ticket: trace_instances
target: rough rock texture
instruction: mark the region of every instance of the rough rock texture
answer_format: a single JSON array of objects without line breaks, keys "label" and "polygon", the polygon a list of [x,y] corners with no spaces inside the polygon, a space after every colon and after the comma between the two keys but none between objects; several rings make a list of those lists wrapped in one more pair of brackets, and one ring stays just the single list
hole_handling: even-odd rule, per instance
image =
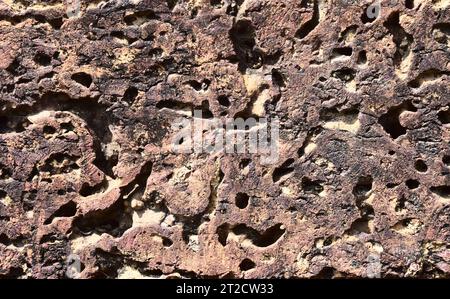
[{"label": "rough rock texture", "polygon": [[[0,10],[0,277],[41,278],[65,278],[71,254],[81,259],[81,278],[168,277],[237,277],[254,278],[285,277],[366,277],[376,275],[383,277],[450,277],[450,2],[446,0],[382,0],[380,14],[372,18],[365,12],[371,1],[329,0],[163,0],[81,1],[80,11],[69,15],[64,1],[2,0]],[[216,118],[262,116],[281,118],[279,147],[281,156],[277,165],[261,165],[259,155],[219,154],[174,154],[169,146],[175,133],[172,122],[196,108]]]}]

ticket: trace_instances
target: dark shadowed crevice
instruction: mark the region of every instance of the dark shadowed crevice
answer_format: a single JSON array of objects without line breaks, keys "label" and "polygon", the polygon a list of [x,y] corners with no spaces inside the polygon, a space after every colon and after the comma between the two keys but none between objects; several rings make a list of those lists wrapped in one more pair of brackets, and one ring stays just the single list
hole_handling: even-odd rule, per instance
[{"label": "dark shadowed crevice", "polygon": [[394,139],[406,134],[406,129],[400,124],[399,117],[402,112],[407,111],[416,112],[417,108],[409,101],[408,101],[398,106],[395,106],[389,109],[387,113],[383,114],[378,120],[379,123],[388,134]]},{"label": "dark shadowed crevice", "polygon": [[48,224],[52,223],[53,219],[57,218],[58,217],[74,217],[77,211],[77,206],[75,202],[71,201],[69,201],[69,202],[63,205],[50,216],[44,223],[44,225],[48,225]]},{"label": "dark shadowed crevice", "polygon": [[296,33],[295,36],[300,39],[304,39],[305,38],[318,26],[320,18],[319,6],[319,2],[318,0],[314,0],[313,9],[313,13],[311,19],[301,26]]}]

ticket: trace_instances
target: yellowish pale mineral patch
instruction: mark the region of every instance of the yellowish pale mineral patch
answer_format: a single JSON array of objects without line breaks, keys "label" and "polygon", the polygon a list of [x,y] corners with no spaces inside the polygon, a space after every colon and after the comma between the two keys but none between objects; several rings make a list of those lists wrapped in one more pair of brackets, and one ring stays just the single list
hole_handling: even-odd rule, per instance
[{"label": "yellowish pale mineral patch", "polygon": [[252,108],[252,112],[254,115],[262,117],[265,113],[265,104],[270,98],[270,91],[267,89],[263,90],[254,103]]},{"label": "yellowish pale mineral patch", "polygon": [[319,14],[319,22],[325,19],[326,15],[328,12],[328,8],[327,1],[325,0],[318,0]]},{"label": "yellowish pale mineral patch", "polygon": [[243,76],[244,80],[244,82],[247,92],[248,95],[251,95],[258,91],[264,82],[264,78],[259,74],[247,74]]},{"label": "yellowish pale mineral patch", "polygon": [[146,276],[142,274],[136,269],[133,268],[129,266],[124,266],[124,267],[118,270],[118,279],[151,279],[151,277]]},{"label": "yellowish pale mineral patch", "polygon": [[305,155],[306,155],[312,152],[317,148],[317,144],[316,144],[312,142],[311,142],[307,144],[304,150]]},{"label": "yellowish pale mineral patch", "polygon": [[411,50],[410,52],[406,58],[402,61],[399,68],[395,70],[397,76],[402,80],[403,80],[407,79],[409,71],[411,68],[411,67],[413,60],[413,54]]},{"label": "yellowish pale mineral patch", "polygon": [[4,198],[0,199],[0,203],[1,203],[5,206],[9,206],[12,202],[12,200],[7,194]]},{"label": "yellowish pale mineral patch", "polygon": [[141,212],[139,211],[135,211],[132,216],[133,223],[133,227],[152,226],[158,226],[164,219],[166,215],[164,212],[156,212],[152,210],[148,209],[146,210]]},{"label": "yellowish pale mineral patch", "polygon": [[304,258],[303,258],[299,256],[303,253],[300,253],[298,258],[297,259],[296,264],[295,264],[297,268],[300,273],[306,273],[308,271],[309,267],[309,261]]},{"label": "yellowish pale mineral patch", "polygon": [[20,11],[25,10],[41,10],[54,9],[58,9],[65,8],[65,4],[63,0],[61,3],[44,3],[46,2],[40,3],[31,3],[26,5],[20,1],[14,0],[3,0],[4,3],[8,6],[14,10]]},{"label": "yellowish pale mineral patch", "polygon": [[131,63],[134,59],[137,53],[137,50],[124,47],[124,48],[117,49],[116,56],[116,60],[115,58],[114,65],[115,67],[120,65],[127,64]]},{"label": "yellowish pale mineral patch", "polygon": [[285,195],[289,196],[293,196],[294,195],[294,191],[290,188],[285,186],[280,189],[282,189],[282,193]]},{"label": "yellowish pale mineral patch", "polygon": [[350,133],[356,134],[360,127],[360,122],[358,118],[354,118],[351,116],[344,116],[340,117],[336,120],[325,122],[324,127],[325,128],[332,130],[338,130],[352,132]]},{"label": "yellowish pale mineral patch", "polygon": [[346,89],[351,92],[356,92],[357,90],[357,85],[355,80],[352,80],[347,83],[346,84]]},{"label": "yellowish pale mineral patch", "polygon": [[433,7],[436,9],[444,9],[450,5],[450,0],[433,0]]},{"label": "yellowish pale mineral patch", "polygon": [[420,221],[417,219],[411,219],[407,220],[404,220],[400,221],[393,226],[392,229],[402,235],[413,235],[417,233],[420,229],[422,225]]},{"label": "yellowish pale mineral patch", "polygon": [[80,236],[76,238],[71,241],[71,249],[74,253],[78,252],[84,248],[88,246],[96,244],[102,237],[98,234],[94,233],[94,234],[87,236]]}]

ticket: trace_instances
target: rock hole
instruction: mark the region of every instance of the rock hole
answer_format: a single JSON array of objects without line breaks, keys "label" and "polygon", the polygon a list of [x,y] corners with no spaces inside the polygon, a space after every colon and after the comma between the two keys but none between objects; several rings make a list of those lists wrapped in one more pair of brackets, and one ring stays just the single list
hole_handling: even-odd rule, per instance
[{"label": "rock hole", "polygon": [[210,82],[210,81],[206,79],[201,82],[200,82],[193,80],[188,81],[187,84],[193,88],[194,90],[199,91],[205,91],[208,89]]},{"label": "rock hole", "polygon": [[256,246],[261,247],[267,247],[277,242],[282,236],[285,232],[285,228],[282,224],[278,224],[272,227],[271,227],[264,232],[254,243]]},{"label": "rock hole", "polygon": [[335,277],[337,270],[332,267],[324,267],[319,273],[314,276],[314,278],[321,279],[331,279]]},{"label": "rock hole", "polygon": [[56,154],[52,154],[49,158],[45,160],[43,164],[39,165],[38,169],[42,172],[46,172],[52,175],[67,173],[71,172],[75,170],[80,169],[76,161],[78,157],[68,155],[60,153]]},{"label": "rock hole", "polygon": [[211,111],[209,105],[209,103],[207,100],[203,101],[201,107],[197,107],[201,109],[202,113],[202,117],[206,119],[210,119],[214,118],[214,114]]},{"label": "rock hole", "polygon": [[166,0],[167,5],[170,10],[173,10],[176,5],[178,1],[179,0]]},{"label": "rock hole", "polygon": [[75,130],[75,128],[71,122],[64,122],[66,123],[61,123],[60,128],[65,132],[70,132]]},{"label": "rock hole", "polygon": [[210,0],[210,5],[214,7],[215,8],[220,8],[224,5],[223,0]]},{"label": "rock hole", "polygon": [[243,169],[247,167],[251,163],[251,159],[242,159],[239,164],[240,169]]},{"label": "rock hole", "polygon": [[433,38],[439,43],[446,45],[450,43],[450,23],[438,23],[434,25],[433,26]]},{"label": "rock hole", "polygon": [[0,244],[4,244],[2,245],[8,246],[12,244],[12,242],[8,236],[6,234],[2,233],[1,235],[0,233]]},{"label": "rock hole", "polygon": [[439,111],[438,116],[439,121],[444,125],[450,123],[450,110],[446,109],[448,110],[443,110]]},{"label": "rock hole", "polygon": [[132,104],[135,100],[138,94],[138,90],[136,87],[132,86],[130,86],[125,92],[123,98],[127,103]]},{"label": "rock hole", "polygon": [[191,19],[193,19],[197,17],[199,10],[199,8],[198,7],[194,7],[191,11],[190,16]]},{"label": "rock hole", "polygon": [[371,190],[372,190],[373,180],[371,176],[367,176],[365,177],[361,177],[359,178],[357,183],[353,189],[353,195],[357,198],[366,198]]},{"label": "rock hole", "polygon": [[140,11],[127,15],[124,17],[124,21],[128,26],[135,25],[141,25],[150,20],[157,19],[158,19],[158,17],[153,10],[143,10],[145,11]]},{"label": "rock hole", "polygon": [[237,16],[237,14],[241,5],[243,4],[244,0],[232,0],[228,2],[230,3],[228,6],[226,12],[227,14],[233,16]]},{"label": "rock hole", "polygon": [[56,19],[51,19],[47,21],[53,28],[53,29],[58,30],[62,27],[63,23],[64,23],[63,18],[54,18]]},{"label": "rock hole", "polygon": [[332,51],[331,58],[333,59],[338,58],[342,56],[351,56],[353,52],[353,49],[350,47],[343,47],[341,48],[334,48]]},{"label": "rock hole", "polygon": [[318,195],[320,193],[324,190],[324,188],[320,183],[320,181],[314,181],[306,177],[304,177],[301,184],[302,188],[306,193],[310,193]]},{"label": "rock hole", "polygon": [[117,201],[116,203],[104,210],[97,210],[84,215],[78,217],[74,220],[73,225],[76,230],[83,234],[89,234],[94,231],[101,232],[101,233],[106,232],[112,236],[116,237],[120,236],[128,229],[132,226],[132,220],[130,215],[124,212],[124,206],[122,201]]},{"label": "rock hole", "polygon": [[262,64],[262,55],[255,48],[256,43],[255,40],[256,33],[253,25],[250,20],[238,20],[233,26],[230,31],[230,38],[233,44],[234,50],[237,56],[239,63],[239,71],[244,72],[246,68],[259,68]]},{"label": "rock hole", "polygon": [[154,48],[150,50],[149,49],[148,56],[149,56],[153,58],[154,59],[160,58],[163,55],[164,51],[160,48]]},{"label": "rock hole", "polygon": [[359,218],[353,222],[350,228],[349,233],[352,235],[357,235],[361,233],[371,234],[371,229],[369,225],[369,220],[366,218]]},{"label": "rock hole", "polygon": [[396,223],[392,228],[395,231],[400,234],[405,235],[409,235],[416,234],[419,230],[422,225],[422,224],[418,219],[412,218],[406,218]]},{"label": "rock hole", "polygon": [[170,239],[166,237],[162,237],[162,243],[164,247],[169,247],[173,245],[173,241]]},{"label": "rock hole", "polygon": [[367,54],[365,50],[361,50],[358,55],[357,62],[357,64],[362,65],[362,64],[366,64],[367,62]]},{"label": "rock hole", "polygon": [[240,209],[244,209],[248,206],[249,202],[249,197],[246,193],[242,193],[240,192],[236,194],[235,202],[236,206]]},{"label": "rock hole", "polygon": [[277,182],[281,179],[287,176],[294,171],[294,167],[289,167],[293,164],[295,160],[291,158],[286,161],[279,167],[274,170],[272,175],[273,181],[273,182]]},{"label": "rock hole", "polygon": [[372,230],[371,226],[374,215],[374,208],[365,200],[368,198],[373,187],[373,180],[371,176],[364,176],[359,178],[357,183],[354,188],[352,192],[356,199],[356,205],[360,212],[360,218],[354,221],[349,230],[350,235],[357,235],[361,233],[365,233],[370,234]]},{"label": "rock hole", "polygon": [[417,108],[409,101],[408,101],[398,106],[392,107],[388,112],[384,114],[379,118],[378,122],[389,135],[394,139],[406,134],[406,129],[400,124],[399,117],[402,112],[407,111],[416,112]]},{"label": "rock hole", "polygon": [[108,187],[108,181],[105,179],[100,183],[94,186],[89,185],[88,183],[84,183],[81,188],[79,192],[80,195],[84,197],[87,197],[96,194],[102,193],[106,191]]},{"label": "rock hole", "polygon": [[261,234],[256,230],[243,224],[239,224],[232,229],[232,232],[237,235],[243,235],[247,238],[251,240],[252,244],[258,247],[267,247],[274,244],[284,235],[285,231],[284,225],[280,224],[275,225],[269,228]]},{"label": "rock hole", "polygon": [[172,110],[187,110],[191,111],[193,108],[191,104],[173,100],[162,100],[164,101],[159,101],[156,105],[157,108],[160,109],[166,108]]},{"label": "rock hole", "polygon": [[355,35],[358,28],[358,26],[356,25],[352,25],[348,27],[340,33],[340,38],[339,36],[338,42],[341,42],[345,40],[347,42],[349,42],[353,40]]},{"label": "rock hole", "polygon": [[309,0],[301,0],[300,7],[305,8],[309,7],[311,3],[311,1]]},{"label": "rock hole", "polygon": [[399,67],[404,59],[409,55],[410,51],[410,46],[413,41],[413,37],[404,30],[400,25],[399,12],[393,12],[384,23],[384,25],[389,31],[392,34],[394,43],[396,44],[396,51],[394,54],[394,66]]},{"label": "rock hole", "polygon": [[403,196],[401,196],[397,201],[397,203],[395,207],[395,211],[398,212],[400,212],[406,208],[406,203],[407,201],[405,197]]},{"label": "rock hole", "polygon": [[12,170],[4,165],[5,164],[0,163],[0,180],[5,180],[9,179],[12,175]]},{"label": "rock hole", "polygon": [[428,168],[425,162],[424,161],[419,159],[419,160],[416,161],[414,165],[415,165],[415,169],[419,172],[423,172],[421,173],[427,172]]},{"label": "rock hole", "polygon": [[284,77],[281,72],[276,69],[272,69],[272,81],[279,87],[285,87],[285,81]]},{"label": "rock hole", "polygon": [[447,198],[446,199],[450,198],[450,186],[439,186],[437,187],[432,187],[431,186],[430,191],[443,198]]},{"label": "rock hole", "polygon": [[91,85],[93,81],[92,76],[84,72],[80,72],[73,74],[71,77],[71,79],[82,85],[87,88],[89,88]]},{"label": "rock hole", "polygon": [[415,5],[414,2],[414,0],[405,0],[405,7],[409,9],[413,9]]},{"label": "rock hole", "polygon": [[354,80],[356,73],[356,71],[352,69],[345,67],[340,69],[339,69],[332,72],[331,75],[332,77],[340,79],[341,81],[348,82]]},{"label": "rock hole", "polygon": [[412,88],[419,88],[423,85],[429,82],[431,82],[437,80],[443,76],[444,75],[449,75],[450,73],[445,71],[441,71],[437,69],[430,69],[421,73],[413,80],[408,83],[408,86]]},{"label": "rock hole", "polygon": [[392,189],[398,186],[400,184],[396,183],[390,183],[392,182],[388,183],[387,182],[386,186],[388,189]]},{"label": "rock hole", "polygon": [[231,105],[229,98],[225,95],[220,95],[218,98],[218,102],[221,106],[228,107]]},{"label": "rock hole", "polygon": [[75,202],[71,201],[69,201],[69,202],[63,205],[57,210],[46,220],[45,219],[44,225],[48,225],[48,224],[52,223],[53,219],[59,217],[74,217],[77,211],[77,206]]},{"label": "rock hole", "polygon": [[34,61],[38,64],[42,66],[47,66],[51,64],[52,60],[52,59],[49,55],[42,53],[37,53],[34,58]]},{"label": "rock hole", "polygon": [[[444,155],[443,159],[442,157],[442,162],[443,162],[445,166],[450,167],[450,155]],[[1,173],[1,169],[0,171]]]},{"label": "rock hole", "polygon": [[410,179],[406,181],[406,185],[409,189],[414,190],[412,189],[416,189],[418,188],[420,184],[419,181],[412,179]]},{"label": "rock hole", "polygon": [[46,126],[43,127],[43,133],[46,135],[52,135],[56,133],[56,129],[54,127],[46,125]]},{"label": "rock hole", "polygon": [[248,271],[256,267],[256,264],[251,260],[247,258],[246,257],[239,265],[239,267],[241,271]]},{"label": "rock hole", "polygon": [[319,5],[319,1],[318,0],[314,0],[314,4],[313,13],[311,19],[301,26],[295,34],[296,38],[302,39],[306,37],[316,28],[319,23],[320,19]]},{"label": "rock hole", "polygon": [[229,224],[221,224],[216,230],[217,236],[218,234],[218,239],[219,243],[223,246],[226,246],[228,234],[229,234],[230,228]]},{"label": "rock hole", "polygon": [[17,77],[22,75],[26,73],[26,69],[22,66],[21,61],[22,60],[18,57],[16,57],[13,61],[6,69],[6,70],[14,76]]}]

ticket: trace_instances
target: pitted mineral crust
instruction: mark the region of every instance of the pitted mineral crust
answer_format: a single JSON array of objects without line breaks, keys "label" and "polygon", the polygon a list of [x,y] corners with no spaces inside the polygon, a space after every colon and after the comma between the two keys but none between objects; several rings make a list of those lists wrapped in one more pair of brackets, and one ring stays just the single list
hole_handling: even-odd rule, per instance
[{"label": "pitted mineral crust", "polygon": [[[377,8],[372,1],[316,0],[162,0],[80,1],[79,9],[69,13],[65,1],[2,0],[0,9],[0,278],[118,278],[171,277],[202,278],[450,277],[450,2],[446,0],[385,0]],[[208,118],[267,117],[280,119],[279,162],[264,166],[258,154],[175,154],[171,147],[176,130],[172,124],[181,116],[190,119],[195,108]]]}]

